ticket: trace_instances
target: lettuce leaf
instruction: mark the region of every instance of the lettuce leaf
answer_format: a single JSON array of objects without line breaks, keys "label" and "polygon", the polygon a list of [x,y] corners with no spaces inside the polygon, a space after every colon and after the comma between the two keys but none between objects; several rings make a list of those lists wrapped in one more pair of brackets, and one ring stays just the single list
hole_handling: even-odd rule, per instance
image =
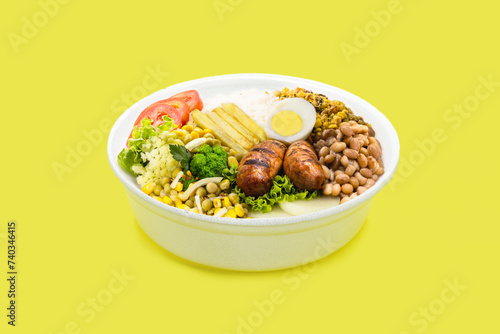
[{"label": "lettuce leaf", "polygon": [[260,211],[264,213],[271,211],[274,206],[281,202],[286,201],[292,202],[299,199],[310,200],[319,196],[318,191],[311,192],[304,190],[297,189],[286,175],[282,176],[277,174],[273,181],[273,185],[269,192],[259,197],[246,196],[237,186],[232,190],[239,195],[240,199],[245,203],[251,207],[253,211]]},{"label": "lettuce leaf", "polygon": [[135,147],[130,147],[127,149],[123,149],[119,154],[117,160],[119,165],[127,171],[134,176],[138,176],[137,175],[131,168],[135,165],[141,164],[141,160],[140,153]]},{"label": "lettuce leaf", "polygon": [[160,133],[164,131],[169,131],[178,126],[174,123],[173,119],[165,115],[162,118],[164,122],[164,123],[158,126],[157,127],[158,133]]}]

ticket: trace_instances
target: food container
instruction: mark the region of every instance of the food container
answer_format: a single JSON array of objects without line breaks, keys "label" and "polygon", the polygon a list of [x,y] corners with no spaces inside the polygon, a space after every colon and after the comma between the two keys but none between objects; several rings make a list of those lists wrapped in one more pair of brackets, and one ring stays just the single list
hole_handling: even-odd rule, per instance
[{"label": "food container", "polygon": [[[109,135],[107,151],[109,162],[114,173],[123,184],[131,207],[138,223],[149,237],[166,250],[182,258],[208,266],[232,270],[249,271],[262,271],[282,269],[305,264],[331,254],[352,239],[362,226],[368,214],[375,195],[389,182],[396,170],[399,157],[399,140],[395,130],[387,118],[368,102],[344,90],[319,82],[293,77],[268,74],[235,74],[203,78],[174,85],[154,93],[134,104],[118,118]],[[271,92],[285,87],[292,89],[299,87],[326,95],[330,100],[340,100],[356,114],[362,116],[374,129],[382,147],[385,172],[372,187],[361,195],[343,204],[319,212],[284,218],[237,219],[208,216],[185,211],[167,205],[156,200],[142,192],[134,177],[121,168],[117,162],[117,156],[124,147],[135,119],[143,109],[152,103],[183,91],[194,89],[200,93],[202,99],[222,94],[230,94],[240,90],[255,89]]]}]

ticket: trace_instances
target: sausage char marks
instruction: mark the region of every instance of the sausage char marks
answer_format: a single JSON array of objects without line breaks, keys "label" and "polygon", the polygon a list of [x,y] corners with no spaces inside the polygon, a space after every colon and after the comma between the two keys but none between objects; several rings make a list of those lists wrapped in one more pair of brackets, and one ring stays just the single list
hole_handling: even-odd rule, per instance
[{"label": "sausage char marks", "polygon": [[323,170],[319,162],[314,148],[308,143],[305,141],[302,140],[292,143],[286,152],[284,160],[284,172],[290,179],[297,188],[310,191],[321,189],[325,178]]},{"label": "sausage char marks", "polygon": [[257,197],[266,194],[272,187],[274,177],[278,174],[283,163],[283,158],[286,150],[286,146],[280,142],[275,140],[267,140],[256,145],[244,156],[240,162],[236,179],[237,186],[244,192],[246,196],[253,196]]}]

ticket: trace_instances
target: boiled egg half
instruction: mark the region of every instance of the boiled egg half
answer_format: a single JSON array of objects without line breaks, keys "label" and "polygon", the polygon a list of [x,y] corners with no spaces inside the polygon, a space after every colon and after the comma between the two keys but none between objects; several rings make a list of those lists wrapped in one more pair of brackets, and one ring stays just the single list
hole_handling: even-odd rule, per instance
[{"label": "boiled egg half", "polygon": [[277,102],[266,117],[265,128],[266,134],[268,138],[275,139],[287,143],[291,143],[299,140],[303,140],[307,138],[313,129],[316,119],[316,111],[313,105],[304,99],[300,98],[288,98]]}]

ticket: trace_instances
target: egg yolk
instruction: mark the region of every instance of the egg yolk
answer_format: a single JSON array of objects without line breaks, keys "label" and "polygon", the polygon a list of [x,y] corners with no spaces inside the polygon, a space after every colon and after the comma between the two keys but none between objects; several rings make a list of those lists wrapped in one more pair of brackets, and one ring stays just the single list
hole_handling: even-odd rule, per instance
[{"label": "egg yolk", "polygon": [[300,117],[297,113],[288,110],[284,110],[279,112],[272,117],[271,124],[272,129],[277,133],[282,136],[290,136],[295,134],[299,132],[302,128],[302,121]]}]

